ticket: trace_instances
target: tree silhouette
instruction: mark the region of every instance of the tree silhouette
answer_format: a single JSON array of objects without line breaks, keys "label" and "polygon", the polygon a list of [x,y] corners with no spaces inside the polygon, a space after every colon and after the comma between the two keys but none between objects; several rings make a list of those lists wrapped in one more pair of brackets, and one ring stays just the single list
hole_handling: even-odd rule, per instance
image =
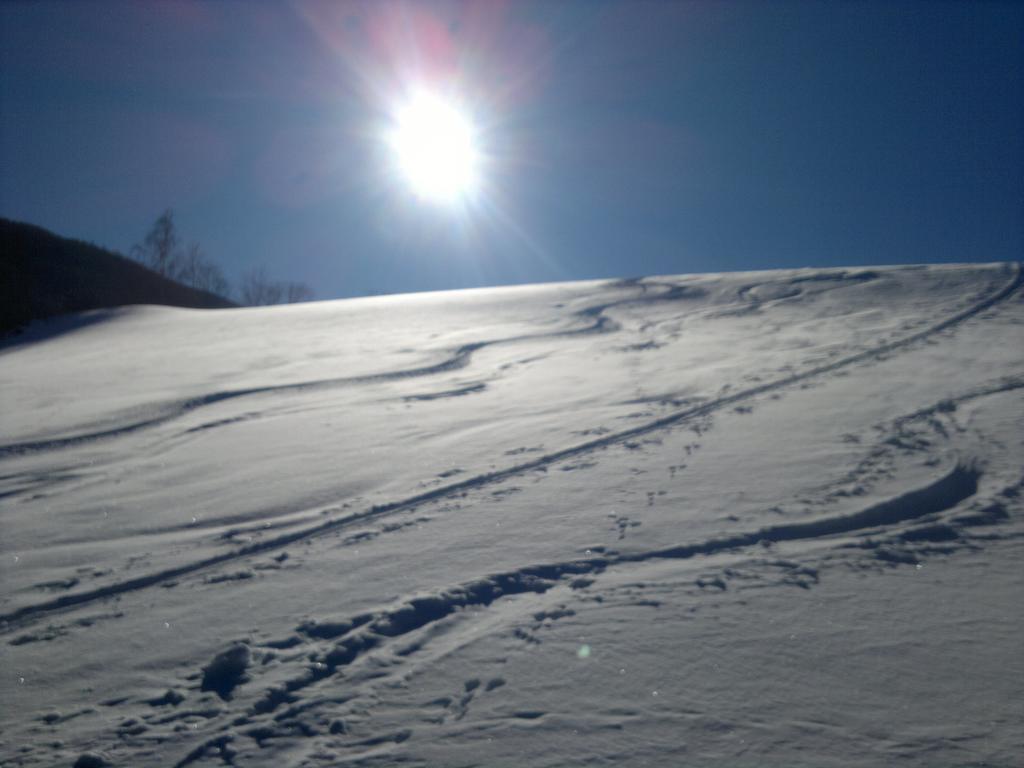
[{"label": "tree silhouette", "polygon": [[206,257],[198,243],[193,242],[183,252],[175,227],[173,211],[167,208],[157,219],[141,244],[136,244],[131,250],[131,257],[161,275],[194,288],[226,297],[230,294],[231,286],[219,266]]},{"label": "tree silhouette", "polygon": [[283,295],[282,285],[269,279],[264,266],[261,265],[244,273],[240,285],[240,297],[243,304],[252,306],[269,305],[280,303]]},{"label": "tree silhouette", "polygon": [[284,303],[296,303],[311,300],[314,294],[312,289],[307,284],[300,282],[285,282],[275,281],[269,278],[264,264],[250,270],[243,275],[240,285],[240,296],[242,303],[251,306],[270,305]]},{"label": "tree silhouette", "polygon": [[192,243],[181,257],[178,277],[179,281],[198,289],[221,295],[227,295],[230,290],[230,285],[219,266],[206,258],[198,243]]},{"label": "tree silhouette", "polygon": [[159,274],[172,279],[177,277],[180,266],[179,262],[181,257],[173,217],[172,209],[166,209],[158,218],[144,240],[143,244],[136,244],[131,250],[131,257],[144,264]]},{"label": "tree silhouette", "polygon": [[312,300],[314,296],[313,290],[306,283],[298,282],[288,282],[285,287],[285,303],[298,303]]},{"label": "tree silhouette", "polygon": [[[197,289],[226,297],[230,294],[231,287],[221,268],[207,257],[198,243],[193,242],[183,251],[175,227],[173,210],[167,209],[157,219],[143,241],[131,249],[131,257],[161,275]],[[275,281],[268,277],[265,266],[261,265],[243,274],[239,289],[239,298],[243,304],[254,306],[309,301],[315,295],[307,283]]]}]

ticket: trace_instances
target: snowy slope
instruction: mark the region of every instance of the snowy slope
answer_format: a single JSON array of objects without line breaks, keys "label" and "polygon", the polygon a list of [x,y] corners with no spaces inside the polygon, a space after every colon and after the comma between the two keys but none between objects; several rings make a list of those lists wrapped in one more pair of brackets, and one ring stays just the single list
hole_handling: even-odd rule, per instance
[{"label": "snowy slope", "polygon": [[1018,265],[747,273],[564,284],[387,297],[216,312],[139,307],[86,315],[75,332],[0,350],[0,764],[21,766],[96,765],[140,766],[501,765],[1015,765],[1024,751],[1024,302]]}]

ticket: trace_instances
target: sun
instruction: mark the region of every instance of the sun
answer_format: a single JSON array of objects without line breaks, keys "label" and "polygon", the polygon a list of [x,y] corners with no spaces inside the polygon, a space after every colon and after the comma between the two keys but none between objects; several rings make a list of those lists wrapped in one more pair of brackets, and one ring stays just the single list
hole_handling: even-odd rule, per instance
[{"label": "sun", "polygon": [[455,102],[429,92],[418,92],[396,111],[389,142],[397,168],[418,197],[427,201],[450,204],[465,200],[473,195],[477,187],[480,160],[475,127],[467,114]]}]

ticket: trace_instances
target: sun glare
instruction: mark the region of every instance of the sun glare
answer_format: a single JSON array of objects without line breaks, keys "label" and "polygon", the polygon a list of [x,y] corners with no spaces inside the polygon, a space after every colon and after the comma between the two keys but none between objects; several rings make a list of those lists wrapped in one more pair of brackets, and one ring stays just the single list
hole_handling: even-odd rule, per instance
[{"label": "sun glare", "polygon": [[478,179],[479,156],[474,127],[468,116],[457,108],[455,104],[433,94],[419,93],[397,112],[389,142],[399,169],[417,196],[434,202],[451,203],[466,199],[475,189]]}]

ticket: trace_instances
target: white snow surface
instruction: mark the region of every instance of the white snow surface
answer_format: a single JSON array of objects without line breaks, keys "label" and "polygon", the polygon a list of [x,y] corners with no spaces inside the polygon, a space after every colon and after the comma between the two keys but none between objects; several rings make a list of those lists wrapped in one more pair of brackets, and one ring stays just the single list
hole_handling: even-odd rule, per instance
[{"label": "white snow surface", "polygon": [[269,308],[206,311],[137,306],[39,325],[0,351],[0,763],[6,766],[1004,766],[1019,765],[1024,749],[1024,299],[1020,265],[996,265],[781,271],[576,283],[358,299]]}]

